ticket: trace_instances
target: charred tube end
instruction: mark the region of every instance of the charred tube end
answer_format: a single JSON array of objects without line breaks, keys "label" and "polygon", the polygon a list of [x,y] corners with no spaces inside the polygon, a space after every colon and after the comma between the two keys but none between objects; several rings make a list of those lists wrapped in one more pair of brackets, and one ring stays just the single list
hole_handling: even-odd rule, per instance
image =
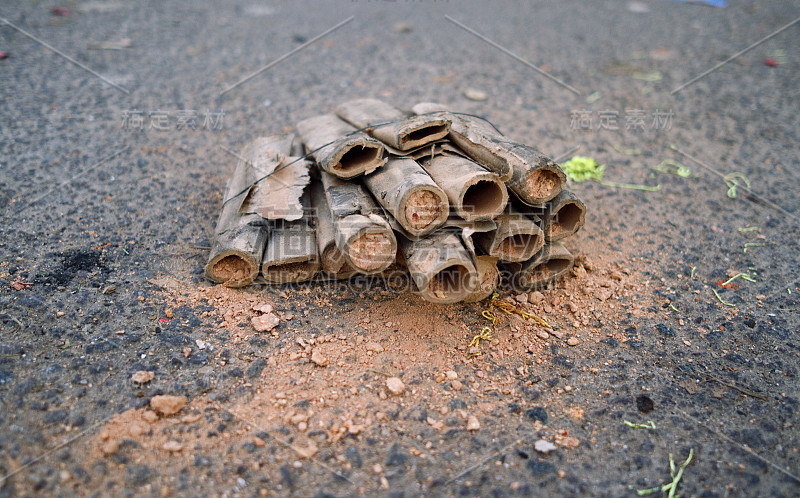
[{"label": "charred tube end", "polygon": [[270,266],[264,265],[262,268],[262,273],[265,279],[269,282],[278,284],[307,281],[312,278],[319,268],[319,262],[315,260],[293,262]]},{"label": "charred tube end", "polygon": [[560,240],[573,234],[585,223],[585,207],[579,203],[573,202],[568,202],[560,207],[557,212],[553,215],[548,228],[547,235],[550,241]]},{"label": "charred tube end", "polygon": [[405,123],[408,126],[397,136],[398,145],[401,150],[409,150],[432,142],[444,138],[448,133],[450,129],[450,122],[444,119],[434,118],[427,116],[414,116]]},{"label": "charred tube end", "polygon": [[351,265],[357,270],[364,273],[376,273],[384,270],[395,260],[395,256],[397,249],[396,240],[390,232],[381,230],[379,231],[366,231],[352,240],[349,245],[347,251]]},{"label": "charred tube end", "polygon": [[406,200],[403,214],[408,230],[414,235],[422,235],[436,228],[446,221],[449,208],[449,204],[445,195],[425,188],[422,188],[411,193]]},{"label": "charred tube end", "polygon": [[359,175],[363,173],[372,171],[382,164],[383,160],[383,148],[372,144],[367,143],[352,146],[344,152],[335,164],[333,173],[341,178],[351,178]]},{"label": "charred tube end", "polygon": [[463,191],[460,204],[460,216],[467,221],[489,220],[495,218],[504,210],[508,200],[508,195],[505,185],[498,179],[490,179],[484,178],[475,182]]},{"label": "charred tube end", "polygon": [[477,284],[475,281],[475,272],[464,265],[456,263],[446,266],[433,275],[428,283],[424,293],[428,300],[441,303],[451,303],[461,301],[474,290]]},{"label": "charred tube end", "polygon": [[257,278],[259,269],[258,265],[251,261],[244,255],[230,252],[226,252],[219,255],[207,265],[206,275],[212,281],[223,284],[229,287],[243,287],[251,284]]},{"label": "charred tube end", "polygon": [[528,201],[532,203],[541,203],[549,201],[559,194],[564,189],[564,178],[555,171],[547,168],[535,169],[529,172],[525,182],[525,190],[528,195]]},{"label": "charred tube end", "polygon": [[544,240],[540,233],[522,233],[513,235],[505,238],[498,246],[496,250],[497,256],[504,261],[521,262],[529,259],[541,249],[544,243]]}]

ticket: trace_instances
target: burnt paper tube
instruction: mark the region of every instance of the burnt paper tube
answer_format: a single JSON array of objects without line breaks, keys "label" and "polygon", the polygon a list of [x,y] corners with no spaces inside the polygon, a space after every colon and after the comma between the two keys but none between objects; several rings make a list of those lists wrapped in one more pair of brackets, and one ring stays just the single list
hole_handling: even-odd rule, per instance
[{"label": "burnt paper tube", "polygon": [[[243,287],[251,284],[258,276],[267,237],[267,231],[261,216],[253,214],[239,214],[239,203],[232,200],[223,204],[214,235],[208,261],[205,267],[206,278],[217,283],[222,283],[229,287]],[[228,184],[224,199],[230,199],[246,186],[245,174],[246,161],[240,161]]]},{"label": "burnt paper tube", "polygon": [[345,179],[351,178],[374,171],[385,163],[385,150],[382,143],[362,132],[358,132],[350,125],[331,113],[310,118],[297,123],[297,130],[310,154],[323,170],[337,177]]},{"label": "burnt paper tube", "polygon": [[476,233],[473,237],[477,245],[487,254],[504,261],[515,262],[527,261],[539,252],[545,243],[544,233],[537,223],[538,219],[532,219],[515,210],[509,205],[505,212],[496,218],[497,229],[484,233]]},{"label": "burnt paper tube", "polygon": [[371,174],[364,177],[363,182],[377,200],[411,236],[420,237],[435,230],[447,221],[449,210],[448,196],[412,158],[390,158],[385,166]]},{"label": "burnt paper tube", "polygon": [[312,213],[310,197],[307,192],[301,199],[304,210],[303,218],[296,221],[279,220],[270,231],[263,257],[261,269],[262,275],[268,283],[279,284],[307,281],[311,279],[320,268],[314,227],[311,225]]},{"label": "burnt paper tube", "polygon": [[380,209],[363,186],[358,183],[344,181],[322,171],[321,176],[326,199],[333,215],[336,245],[344,256],[348,264],[361,273],[373,274],[383,271],[394,261],[397,250],[397,241],[389,224],[382,215]]},{"label": "burnt paper tube", "polygon": [[541,217],[545,239],[549,242],[559,241],[576,233],[585,223],[586,208],[583,202],[572,192],[568,190],[563,190],[559,195],[547,203],[544,214]]},{"label": "burnt paper tube", "polygon": [[539,205],[553,198],[564,188],[566,176],[559,166],[551,159],[533,147],[508,140],[487,121],[478,117],[451,113],[438,103],[423,103],[414,106],[413,111],[418,114],[435,116],[440,111],[444,117],[452,120],[449,138],[477,162],[490,170],[497,172],[506,182],[508,188],[523,202],[529,205]]},{"label": "burnt paper tube", "polygon": [[459,216],[467,221],[490,220],[499,215],[505,208],[508,202],[508,194],[504,184],[495,173],[488,171],[471,160],[459,156],[439,155],[422,162],[423,168],[442,189],[446,193],[451,205]]},{"label": "burnt paper tube", "polygon": [[470,256],[457,234],[447,230],[441,230],[417,241],[401,240],[400,245],[408,270],[420,296],[427,301],[444,304],[452,303],[461,301],[475,291],[479,284],[479,276]]},{"label": "burnt paper tube", "polygon": [[475,291],[471,293],[464,298],[464,302],[478,302],[491,296],[494,292],[499,283],[500,275],[497,265],[498,259],[492,256],[480,255],[475,257],[475,267],[478,274],[479,283]]},{"label": "burnt paper tube", "polygon": [[311,187],[311,200],[316,216],[316,234],[317,250],[322,270],[327,277],[338,279],[348,278],[358,272],[350,266],[337,246],[335,240],[336,235],[333,217],[329,207],[320,181],[313,181]]},{"label": "burnt paper tube", "polygon": [[574,263],[574,257],[564,246],[558,243],[545,245],[536,256],[521,264],[510,264],[502,265],[504,270],[510,272],[509,276],[511,287],[518,292],[544,288],[569,271]]},{"label": "burnt paper tube", "polygon": [[442,116],[409,116],[398,109],[386,103],[376,99],[359,99],[346,102],[335,109],[338,116],[352,124],[359,129],[366,129],[367,133],[392,147],[402,151],[409,150],[443,138],[449,133],[450,121]]}]

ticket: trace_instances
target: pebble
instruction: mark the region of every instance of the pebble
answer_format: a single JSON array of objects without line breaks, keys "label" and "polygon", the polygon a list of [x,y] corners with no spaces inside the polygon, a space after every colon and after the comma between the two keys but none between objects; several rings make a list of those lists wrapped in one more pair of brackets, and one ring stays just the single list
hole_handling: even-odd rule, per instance
[{"label": "pebble", "polygon": [[142,413],[142,419],[146,422],[151,424],[155,423],[158,419],[158,415],[154,412],[150,410],[147,410]]},{"label": "pebble", "polygon": [[448,380],[455,380],[458,378],[458,374],[454,371],[452,370],[448,370],[445,374]]},{"label": "pebble", "polygon": [[375,342],[370,342],[365,345],[365,349],[368,351],[373,351],[371,352],[379,353],[384,351],[384,349],[379,343]]},{"label": "pebble", "polygon": [[469,416],[467,423],[466,430],[469,431],[476,431],[480,430],[480,423],[477,417],[473,416]]},{"label": "pebble", "polygon": [[307,446],[302,447],[296,445],[292,446],[296,453],[302,458],[308,459],[313,457],[319,450],[315,443],[313,441],[309,441]]},{"label": "pebble", "polygon": [[571,337],[567,339],[567,344],[570,346],[576,346],[578,345],[580,341],[576,338],[575,337]]},{"label": "pebble", "polygon": [[528,301],[531,303],[539,303],[543,301],[544,299],[544,294],[538,291],[533,291],[535,292],[530,293],[528,297]]},{"label": "pebble", "polygon": [[528,302],[528,296],[526,293],[522,293],[515,296],[515,300],[520,304],[524,304]]},{"label": "pebble", "polygon": [[251,319],[251,323],[254,329],[258,332],[265,332],[270,331],[276,327],[277,327],[281,320],[273,313],[269,313],[263,315],[254,317]]},{"label": "pebble", "polygon": [[186,404],[188,400],[185,396],[158,395],[151,398],[150,405],[155,411],[163,415],[168,416],[178,413]]},{"label": "pebble", "polygon": [[150,371],[138,371],[133,374],[131,378],[132,382],[139,384],[144,384],[152,381],[154,377],[154,373]]},{"label": "pebble", "polygon": [[546,454],[557,449],[557,447],[552,443],[548,441],[542,439],[537,441],[534,445],[534,449],[538,452]]},{"label": "pebble", "polygon": [[163,450],[171,452],[178,452],[182,451],[183,448],[183,444],[177,441],[171,440],[167,442],[162,446]]},{"label": "pebble", "polygon": [[394,395],[402,395],[405,391],[405,386],[401,379],[397,377],[391,377],[386,380],[386,386],[389,392]]},{"label": "pebble", "polygon": [[488,99],[488,94],[484,91],[472,88],[469,88],[464,91],[464,96],[468,99],[474,101],[484,101]]},{"label": "pebble", "polygon": [[264,314],[268,314],[272,312],[274,310],[273,309],[272,305],[268,304],[260,304],[258,305],[257,305],[252,308],[253,310]]},{"label": "pebble", "polygon": [[311,361],[316,365],[320,367],[324,367],[328,365],[328,359],[317,349],[313,349],[311,356]]},{"label": "pebble", "polygon": [[453,380],[451,383],[451,387],[454,391],[458,391],[462,389],[463,387],[463,383],[457,380]]}]

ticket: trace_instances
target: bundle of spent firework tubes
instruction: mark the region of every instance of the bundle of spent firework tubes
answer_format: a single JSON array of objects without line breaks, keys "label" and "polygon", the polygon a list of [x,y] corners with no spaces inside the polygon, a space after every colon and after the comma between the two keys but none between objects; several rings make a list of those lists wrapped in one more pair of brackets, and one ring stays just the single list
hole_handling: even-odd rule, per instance
[{"label": "bundle of spent firework tubes", "polygon": [[544,287],[571,269],[574,258],[559,241],[575,233],[585,222],[585,205],[570,191],[563,189],[567,178],[557,163],[533,147],[508,140],[489,122],[476,116],[450,111],[439,104],[420,103],[407,113],[376,99],[361,99],[344,103],[332,113],[309,118],[297,124],[297,135],[276,135],[258,138],[245,146],[226,191],[206,270],[207,279],[237,288],[255,283],[282,284],[315,280],[347,279],[359,275],[407,274],[416,292],[426,300],[438,303],[478,301],[491,296],[499,284],[518,292]]}]

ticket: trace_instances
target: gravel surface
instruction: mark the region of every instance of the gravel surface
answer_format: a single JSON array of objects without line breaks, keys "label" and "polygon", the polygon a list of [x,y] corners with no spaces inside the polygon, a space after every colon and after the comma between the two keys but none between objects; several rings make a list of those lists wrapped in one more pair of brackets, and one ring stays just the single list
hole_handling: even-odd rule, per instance
[{"label": "gravel surface", "polygon": [[[69,16],[49,3],[9,1],[0,8],[0,50],[9,54],[0,60],[0,214],[0,496],[122,494],[348,496],[352,495],[625,496],[670,482],[669,453],[679,465],[694,451],[677,490],[684,496],[796,496],[800,491],[798,384],[800,272],[797,265],[800,103],[800,23],[792,26],[687,86],[683,84],[798,18],[800,9],[789,2],[734,3],[723,9],[669,1],[457,2],[453,1],[125,2],[65,2]],[[256,335],[247,323],[224,325],[207,300],[175,305],[176,297],[207,286],[201,273],[226,181],[235,166],[234,152],[255,136],[288,130],[298,121],[362,96],[376,96],[403,108],[425,100],[484,116],[515,140],[535,145],[552,156],[586,154],[607,165],[606,180],[661,187],[653,192],[586,183],[572,185],[589,210],[577,247],[594,259],[619,265],[644,284],[626,298],[606,296],[601,305],[617,304],[614,312],[583,325],[563,317],[570,336],[497,360],[463,361],[463,337],[479,331],[481,305],[456,305],[428,311],[441,335],[427,334],[419,346],[452,353],[451,364],[426,366],[424,356],[405,365],[387,355],[383,364],[351,373],[353,388],[374,403],[353,409],[365,427],[347,428],[332,442],[333,427],[318,428],[308,410],[318,411],[315,399],[285,401],[271,385],[348,371],[335,340],[354,349],[369,347],[370,327],[355,328],[351,318],[391,302],[423,306],[417,299],[310,286],[286,296],[280,288],[255,289],[285,315],[274,334]],[[255,428],[239,407],[252,407],[263,389],[264,405],[288,414],[286,420]],[[151,398],[160,395],[186,396],[190,403],[171,418],[150,414]],[[330,334],[313,364],[304,356],[290,358],[297,339]],[[650,169],[667,157],[692,168],[688,179]],[[722,175],[746,174],[754,194],[740,186],[732,199]],[[401,328],[386,326],[384,343],[416,339]],[[136,424],[145,424],[162,445],[152,452]],[[501,377],[512,379],[508,393],[483,388]],[[505,48],[513,57],[469,32],[466,26]],[[541,439],[554,443],[555,451],[536,451]],[[633,428],[625,423],[654,423],[656,429]],[[114,41],[119,50],[89,48]],[[286,379],[268,377],[286,367]],[[326,306],[307,304],[321,295]],[[110,431],[110,418],[125,437]]]}]

